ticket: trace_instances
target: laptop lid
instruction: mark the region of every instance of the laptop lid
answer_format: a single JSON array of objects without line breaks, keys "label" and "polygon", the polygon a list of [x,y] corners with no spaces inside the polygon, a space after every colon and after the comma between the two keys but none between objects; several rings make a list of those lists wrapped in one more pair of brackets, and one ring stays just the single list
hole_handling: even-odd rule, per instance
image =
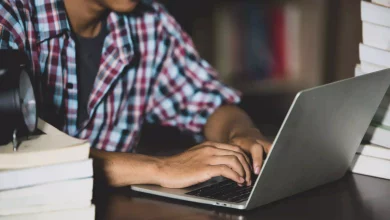
[{"label": "laptop lid", "polygon": [[278,200],[332,181],[341,178],[348,169],[360,143],[376,111],[390,85],[390,69],[357,77],[306,90],[298,93],[279,131],[274,143],[253,190],[248,200],[246,209],[249,209]]}]

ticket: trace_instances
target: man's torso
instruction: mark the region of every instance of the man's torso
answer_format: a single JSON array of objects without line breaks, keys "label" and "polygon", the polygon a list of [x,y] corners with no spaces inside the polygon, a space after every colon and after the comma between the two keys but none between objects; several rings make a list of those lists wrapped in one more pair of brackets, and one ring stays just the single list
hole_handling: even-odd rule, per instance
[{"label": "man's torso", "polygon": [[200,59],[192,46],[192,42],[168,14],[156,2],[130,15],[123,15],[112,12],[108,15],[107,22],[108,34],[104,41],[99,68],[93,85],[88,103],[80,103],[87,106],[88,121],[78,124],[79,92],[76,61],[76,43],[69,24],[62,0],[44,0],[22,1],[9,0],[0,4],[0,10],[6,15],[0,16],[0,22],[13,36],[11,47],[23,49],[31,60],[31,68],[41,85],[40,97],[43,101],[40,116],[69,134],[84,139],[89,139],[93,147],[110,151],[132,151],[138,140],[140,129],[144,120],[177,127],[199,133],[207,117],[217,106],[225,102],[239,102],[235,93],[214,80],[215,72],[205,61]]}]

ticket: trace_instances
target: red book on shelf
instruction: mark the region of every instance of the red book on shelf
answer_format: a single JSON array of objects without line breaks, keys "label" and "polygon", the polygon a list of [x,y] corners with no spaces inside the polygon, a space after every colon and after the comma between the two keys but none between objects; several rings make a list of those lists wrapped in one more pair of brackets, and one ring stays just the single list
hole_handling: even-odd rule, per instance
[{"label": "red book on shelf", "polygon": [[271,14],[271,41],[273,53],[273,61],[271,70],[271,74],[272,78],[278,79],[282,79],[286,77],[286,51],[285,39],[286,35],[285,18],[284,10],[283,6],[277,6],[272,9]]}]

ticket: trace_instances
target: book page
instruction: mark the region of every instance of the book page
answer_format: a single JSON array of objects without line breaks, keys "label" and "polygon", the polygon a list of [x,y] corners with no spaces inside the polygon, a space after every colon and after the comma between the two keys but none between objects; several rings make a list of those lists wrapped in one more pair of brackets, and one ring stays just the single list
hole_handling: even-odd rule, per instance
[{"label": "book page", "polygon": [[60,131],[54,127],[39,118],[38,125],[38,130],[42,131],[44,134],[22,138],[20,139],[21,143],[20,144],[17,152],[14,152],[12,142],[6,145],[0,146],[0,154],[7,153],[14,153],[31,152],[42,151],[53,150],[61,148],[75,146],[84,144],[89,142],[87,140],[83,140],[72,137]]}]

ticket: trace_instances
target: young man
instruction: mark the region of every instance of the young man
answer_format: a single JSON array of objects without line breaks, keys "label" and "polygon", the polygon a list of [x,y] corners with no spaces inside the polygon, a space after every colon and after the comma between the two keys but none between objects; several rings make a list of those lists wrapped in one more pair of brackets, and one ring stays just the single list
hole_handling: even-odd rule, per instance
[{"label": "young man", "polygon": [[[254,126],[248,116],[234,104],[240,102],[237,93],[217,81],[215,72],[208,63],[199,57],[189,37],[161,5],[153,1],[118,0],[3,0],[0,3],[0,49],[17,49],[26,53],[29,59],[29,67],[40,83],[42,111],[41,117],[71,135],[88,140],[92,143],[91,156],[102,164],[101,168],[112,186],[147,183],[176,188],[184,187],[205,181],[215,176],[223,176],[233,180],[240,184],[251,184],[251,172],[258,174],[262,164],[264,151],[268,152],[271,146]],[[203,134],[208,141],[193,147],[181,154],[164,158],[151,157],[134,153],[141,126],[145,120],[190,131],[196,134]]]}]

